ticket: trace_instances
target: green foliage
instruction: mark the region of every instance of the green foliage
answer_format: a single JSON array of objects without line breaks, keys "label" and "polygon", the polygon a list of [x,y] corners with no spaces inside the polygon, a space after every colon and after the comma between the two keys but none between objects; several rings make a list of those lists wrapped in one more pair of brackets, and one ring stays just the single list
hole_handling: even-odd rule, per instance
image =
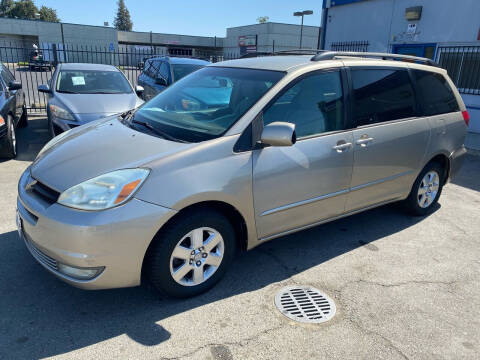
[{"label": "green foliage", "polygon": [[264,23],[268,22],[269,18],[268,16],[262,16],[257,18],[258,23]]},{"label": "green foliage", "polygon": [[131,22],[130,14],[128,10],[125,5],[124,0],[118,0],[118,8],[116,16],[114,20],[114,27],[119,30],[126,31],[132,31],[133,25],[132,20]]},{"label": "green foliage", "polygon": [[27,19],[31,20],[38,19],[45,21],[54,22],[60,22],[55,9],[44,6],[38,9],[33,0],[0,0],[0,16],[12,18]]},{"label": "green foliage", "polygon": [[0,16],[7,17],[9,17],[9,15],[15,4],[13,0],[1,0],[0,3]]},{"label": "green foliage", "polygon": [[39,9],[40,19],[40,20],[44,21],[53,22],[60,22],[60,20],[57,15],[56,10],[52,8],[44,6],[43,6]]}]

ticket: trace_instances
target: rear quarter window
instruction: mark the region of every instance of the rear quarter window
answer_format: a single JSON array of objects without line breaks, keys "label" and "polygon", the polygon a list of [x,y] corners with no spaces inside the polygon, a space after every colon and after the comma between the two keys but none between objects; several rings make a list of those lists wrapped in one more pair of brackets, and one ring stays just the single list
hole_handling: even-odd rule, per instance
[{"label": "rear quarter window", "polygon": [[414,91],[407,71],[402,69],[397,70],[393,69],[352,69],[354,119],[357,126],[370,125],[383,122],[407,118],[416,116]]},{"label": "rear quarter window", "polygon": [[426,71],[418,70],[413,70],[413,73],[416,80],[416,84],[419,98],[422,110],[423,116],[431,116],[460,111],[459,106],[453,91],[443,75]]}]

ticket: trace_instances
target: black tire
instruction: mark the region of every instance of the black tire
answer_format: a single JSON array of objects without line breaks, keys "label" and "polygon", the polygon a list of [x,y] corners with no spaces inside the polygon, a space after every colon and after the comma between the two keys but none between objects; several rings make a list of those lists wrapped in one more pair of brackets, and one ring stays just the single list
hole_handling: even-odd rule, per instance
[{"label": "black tire", "polygon": [[0,146],[0,157],[12,159],[16,157],[18,148],[17,149],[17,144],[15,131],[15,127],[12,116],[8,115],[6,119],[7,135],[4,137],[2,146]]},{"label": "black tire", "polygon": [[23,128],[28,126],[28,115],[26,106],[25,104],[22,108],[22,113],[17,126],[19,128]]},{"label": "black tire", "polygon": [[[169,296],[181,298],[191,297],[202,293],[213,287],[222,277],[225,273],[232,260],[237,247],[236,246],[235,232],[229,220],[219,212],[208,209],[203,209],[200,211],[191,211],[184,214],[180,218],[173,221],[158,233],[150,246],[146,256],[144,269],[146,277],[158,291]],[[223,239],[224,245],[223,259],[214,273],[205,281],[197,285],[190,286],[182,285],[175,281],[170,270],[170,262],[172,253],[179,241],[191,231],[202,227],[208,227],[214,229],[219,232]]]},{"label": "black tire", "polygon": [[51,138],[53,138],[61,133],[61,131],[56,131],[56,126],[54,125],[52,120],[48,117],[47,123],[48,125],[48,131]]},{"label": "black tire", "polygon": [[[430,214],[435,208],[435,206],[440,198],[443,187],[445,180],[445,169],[437,162],[429,162],[421,172],[415,181],[413,185],[410,193],[408,197],[402,203],[405,210],[410,214],[414,216],[424,216]],[[428,173],[432,171],[438,173],[439,181],[438,190],[433,201],[429,205],[424,207],[420,206],[420,201],[421,195],[419,195],[419,190],[421,185],[424,178]]]}]

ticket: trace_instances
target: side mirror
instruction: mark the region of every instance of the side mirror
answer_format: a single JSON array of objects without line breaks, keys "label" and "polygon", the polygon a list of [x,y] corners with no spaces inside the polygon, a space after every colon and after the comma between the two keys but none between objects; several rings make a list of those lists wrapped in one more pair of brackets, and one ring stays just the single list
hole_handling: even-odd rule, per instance
[{"label": "side mirror", "polygon": [[22,89],[22,85],[20,81],[17,81],[15,80],[10,82],[8,87],[9,91],[13,91],[17,90]]},{"label": "side mirror", "polygon": [[168,86],[168,83],[166,79],[160,76],[155,79],[155,84],[157,84],[163,86]]},{"label": "side mirror", "polygon": [[135,87],[135,91],[138,96],[141,96],[143,94],[144,90],[144,88],[142,86],[138,85]]},{"label": "side mirror", "polygon": [[295,124],[290,123],[286,122],[274,122],[265,126],[262,132],[261,137],[261,143],[264,144],[274,146],[292,146],[296,141]]},{"label": "side mirror", "polygon": [[45,84],[42,84],[38,86],[38,91],[42,93],[49,93],[51,92],[49,86]]}]

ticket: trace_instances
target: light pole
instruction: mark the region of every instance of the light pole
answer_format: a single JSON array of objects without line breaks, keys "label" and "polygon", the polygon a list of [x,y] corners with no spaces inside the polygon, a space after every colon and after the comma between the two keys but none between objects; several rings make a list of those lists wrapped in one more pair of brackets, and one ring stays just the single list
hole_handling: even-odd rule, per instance
[{"label": "light pole", "polygon": [[301,23],[300,40],[300,49],[302,49],[302,42],[303,28],[304,16],[307,15],[312,15],[314,11],[310,10],[303,10],[305,11],[295,12],[294,12],[293,16],[301,16]]}]

